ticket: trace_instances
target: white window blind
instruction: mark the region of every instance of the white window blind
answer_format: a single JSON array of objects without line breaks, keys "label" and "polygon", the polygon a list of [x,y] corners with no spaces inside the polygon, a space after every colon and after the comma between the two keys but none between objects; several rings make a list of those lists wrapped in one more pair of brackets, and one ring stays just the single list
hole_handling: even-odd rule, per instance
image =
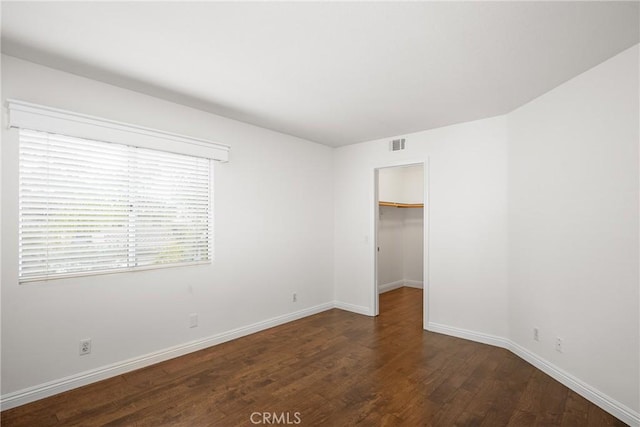
[{"label": "white window blind", "polygon": [[21,128],[19,132],[19,274],[20,282],[70,276],[208,262],[212,259],[212,163],[210,159],[119,144],[66,136]]}]

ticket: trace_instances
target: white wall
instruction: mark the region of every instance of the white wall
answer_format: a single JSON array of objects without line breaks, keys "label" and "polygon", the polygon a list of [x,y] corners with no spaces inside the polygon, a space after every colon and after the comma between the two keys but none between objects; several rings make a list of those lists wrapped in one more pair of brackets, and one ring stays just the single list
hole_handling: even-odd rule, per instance
[{"label": "white wall", "polygon": [[417,166],[402,167],[403,177],[403,187],[402,187],[405,203],[415,204],[424,203],[424,169],[422,165]]},{"label": "white wall", "polygon": [[375,217],[374,168],[428,160],[427,174],[429,183],[427,201],[430,255],[427,275],[430,299],[428,303],[429,321],[501,336],[507,335],[506,172],[506,125],[504,116],[407,135],[406,151],[390,152],[387,139],[356,144],[336,149],[334,153],[335,231],[335,296],[345,307],[371,314],[374,308],[374,252],[373,231]]},{"label": "white wall", "polygon": [[[513,341],[636,411],[640,410],[639,378],[640,372],[638,208],[639,180],[638,162],[639,118],[638,96],[639,90],[638,45],[599,65],[508,115],[509,161],[509,234],[510,336]],[[556,337],[564,339],[562,354],[553,350]],[[540,331],[540,342],[532,341],[532,330],[536,326]]]},{"label": "white wall", "polygon": [[378,185],[378,195],[380,201],[384,201],[402,203],[407,203],[404,199],[404,192],[403,188],[404,184],[404,175],[402,166],[395,168],[384,168],[379,170]]},{"label": "white wall", "polygon": [[424,261],[423,246],[424,231],[423,222],[423,209],[417,208],[408,209],[391,207],[379,207],[378,232],[378,286],[384,290],[388,290],[405,285],[420,287],[423,281],[423,265]]},{"label": "white wall", "polygon": [[378,245],[379,249],[378,256],[378,286],[392,285],[403,286],[397,282],[402,282],[404,277],[404,237],[403,233],[404,227],[404,211],[407,209],[400,209],[393,207],[379,207],[380,214],[378,222]]},{"label": "white wall", "polygon": [[424,199],[424,194],[423,165],[412,165],[408,166],[381,168],[379,171],[378,186],[378,195],[380,201],[387,201],[401,203],[423,203]]},{"label": "white wall", "polygon": [[[34,386],[231,330],[333,301],[332,277],[333,229],[332,152],[330,148],[133,92],[9,57],[2,56],[2,102],[13,98],[230,144],[231,163],[215,165],[215,262],[211,265],[97,276],[17,285],[17,132],[3,126],[2,137],[2,380],[2,396]],[[91,337],[93,341],[92,354],[78,356],[79,339]],[[189,329],[188,313],[199,313],[200,327]],[[298,303],[292,303],[292,292],[298,293]]]},{"label": "white wall", "polygon": [[423,209],[415,208],[410,208],[406,209],[397,209],[403,211],[403,279],[407,284],[418,286],[423,283],[424,261],[423,242],[424,232]]}]

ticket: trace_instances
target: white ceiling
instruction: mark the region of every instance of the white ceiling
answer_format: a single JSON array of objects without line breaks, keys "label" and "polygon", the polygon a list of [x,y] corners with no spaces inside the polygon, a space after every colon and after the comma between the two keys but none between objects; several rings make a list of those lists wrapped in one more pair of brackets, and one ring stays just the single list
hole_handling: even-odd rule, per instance
[{"label": "white ceiling", "polygon": [[640,41],[639,2],[380,2],[324,3],[101,2],[2,2],[2,52],[36,62],[331,146],[335,146],[398,135],[506,113]]}]

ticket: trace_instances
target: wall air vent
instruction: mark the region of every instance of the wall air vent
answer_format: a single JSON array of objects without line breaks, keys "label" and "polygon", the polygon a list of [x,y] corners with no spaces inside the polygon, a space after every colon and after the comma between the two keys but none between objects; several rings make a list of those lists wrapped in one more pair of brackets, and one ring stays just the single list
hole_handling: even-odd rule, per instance
[{"label": "wall air vent", "polygon": [[403,139],[395,139],[391,141],[390,147],[391,151],[397,151],[404,150],[405,148],[405,138],[401,138]]}]

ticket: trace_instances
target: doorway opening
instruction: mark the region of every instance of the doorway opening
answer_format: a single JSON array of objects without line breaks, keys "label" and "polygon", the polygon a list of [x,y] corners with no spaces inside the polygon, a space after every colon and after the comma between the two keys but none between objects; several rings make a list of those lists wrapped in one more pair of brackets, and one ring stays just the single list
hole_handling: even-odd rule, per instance
[{"label": "doorway opening", "polygon": [[412,298],[421,297],[423,304],[423,328],[427,325],[426,259],[426,193],[425,162],[376,168],[375,173],[375,282],[375,310],[376,316],[385,310],[385,305],[380,306],[380,295],[389,292],[384,298],[384,302],[400,298]]}]

